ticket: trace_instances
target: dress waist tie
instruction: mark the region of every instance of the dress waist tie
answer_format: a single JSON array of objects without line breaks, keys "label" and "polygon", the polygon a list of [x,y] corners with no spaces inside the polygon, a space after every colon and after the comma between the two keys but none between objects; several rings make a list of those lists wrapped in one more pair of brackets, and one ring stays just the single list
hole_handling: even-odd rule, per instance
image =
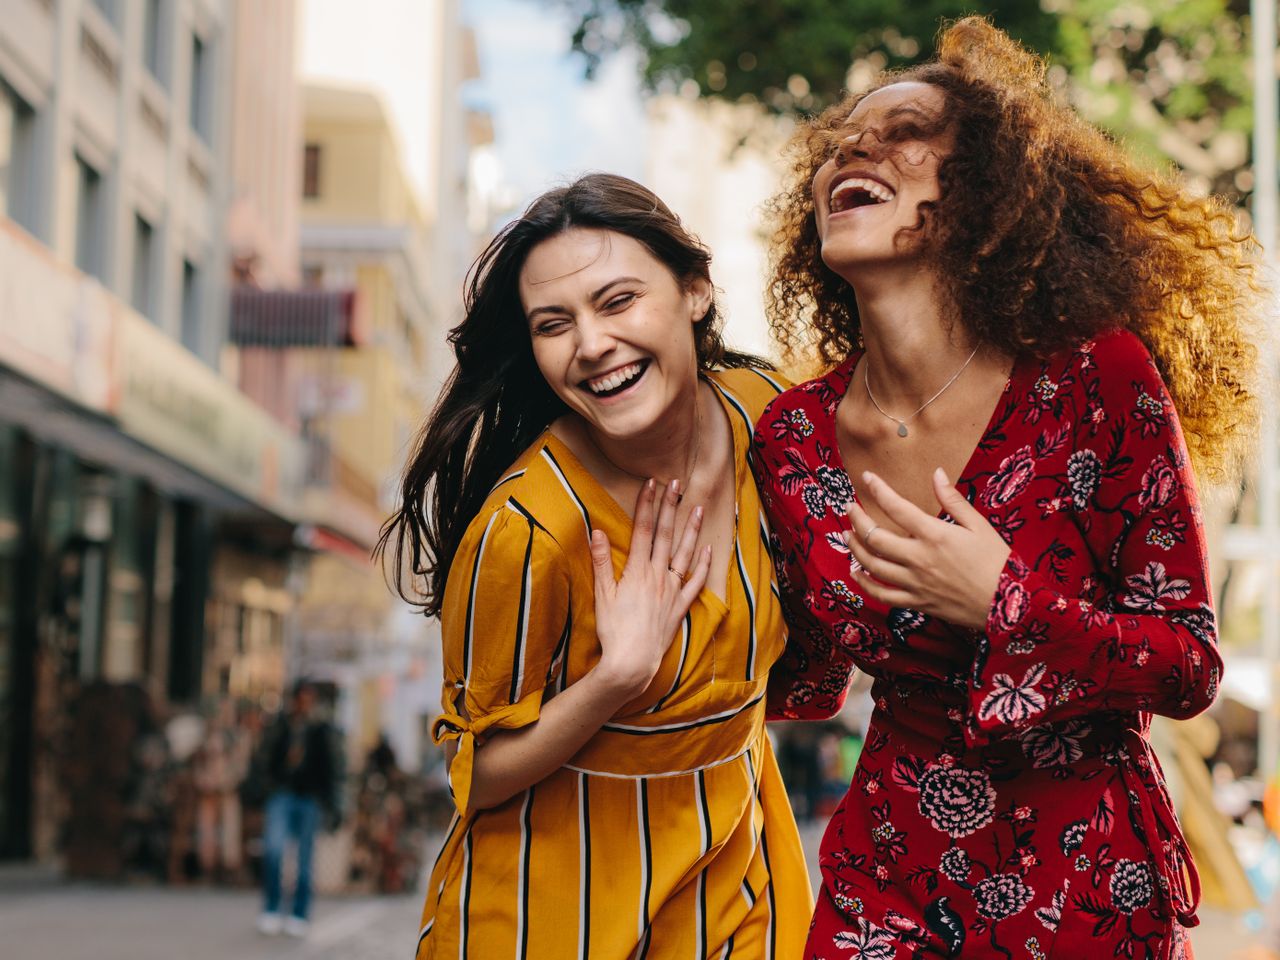
[{"label": "dress waist tie", "polygon": [[1129,727],[1122,735],[1118,768],[1125,785],[1131,821],[1135,831],[1148,850],[1148,863],[1153,872],[1162,917],[1174,920],[1184,927],[1196,926],[1199,922],[1196,912],[1201,892],[1200,879],[1174,811],[1161,766],[1146,737],[1138,730]]}]

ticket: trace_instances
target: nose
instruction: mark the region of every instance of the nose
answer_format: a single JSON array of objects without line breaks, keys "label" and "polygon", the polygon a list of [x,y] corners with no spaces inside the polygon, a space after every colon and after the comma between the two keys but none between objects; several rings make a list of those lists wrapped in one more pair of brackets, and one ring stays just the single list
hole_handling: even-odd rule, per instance
[{"label": "nose", "polygon": [[863,143],[863,133],[859,132],[844,137],[838,142],[835,152],[835,158],[837,165],[842,166],[854,160],[867,160],[870,156],[870,152]]},{"label": "nose", "polygon": [[616,341],[607,324],[596,317],[581,317],[577,324],[578,343],[577,350],[579,356],[583,361],[594,362],[606,356],[616,345]]}]

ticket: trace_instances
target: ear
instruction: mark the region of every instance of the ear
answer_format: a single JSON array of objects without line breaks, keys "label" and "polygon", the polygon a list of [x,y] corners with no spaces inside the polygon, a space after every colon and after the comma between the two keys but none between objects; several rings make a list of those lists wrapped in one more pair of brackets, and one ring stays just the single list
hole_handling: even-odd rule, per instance
[{"label": "ear", "polygon": [[714,288],[707,277],[697,276],[690,282],[688,288],[691,310],[691,322],[696,323],[702,320],[710,310],[714,300]]}]

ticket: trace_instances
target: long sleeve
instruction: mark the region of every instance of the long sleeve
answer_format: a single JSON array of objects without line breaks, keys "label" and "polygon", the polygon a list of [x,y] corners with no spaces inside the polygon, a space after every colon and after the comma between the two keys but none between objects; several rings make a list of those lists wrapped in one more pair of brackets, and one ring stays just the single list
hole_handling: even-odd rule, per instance
[{"label": "long sleeve", "polygon": [[532,519],[508,503],[474,521],[454,559],[449,578],[443,610],[444,678],[442,713],[433,726],[433,738],[438,744],[455,739],[460,744],[450,768],[450,781],[458,811],[467,811],[474,751],[494,730],[512,730],[532,724],[539,718],[544,691],[562,661],[569,630],[569,583],[563,556],[556,541]]},{"label": "long sleeve", "polygon": [[1208,584],[1206,553],[1194,481],[1176,413],[1155,367],[1138,339],[1127,332],[1100,339],[1079,370],[1082,409],[1077,411],[1075,446],[1059,479],[1059,496],[1038,502],[1041,512],[1071,511],[1094,558],[1098,575],[1085,581],[1084,595],[1064,595],[1055,574],[1056,544],[1033,557],[1011,553],[1000,576],[984,635],[979,637],[970,682],[966,740],[974,746],[1028,727],[1108,713],[1150,712],[1183,719],[1204,710],[1216,697],[1222,666]]},{"label": "long sleeve", "polygon": [[[832,518],[853,493],[844,473],[824,466],[798,475],[799,454],[786,444],[808,439],[814,428],[804,407],[783,405],[813,403],[813,397],[802,390],[784,394],[764,411],[756,427],[750,462],[773,533],[770,542],[788,637],[784,652],[769,674],[766,717],[770,720],[819,720],[834,717],[844,705],[855,667],[848,650],[834,642],[828,629],[809,611],[815,603],[854,614],[850,586],[843,581],[827,581],[817,597],[810,588],[810,578],[805,569],[817,535],[811,526],[816,511]],[[792,515],[793,501],[782,493],[789,486],[804,483],[809,499],[800,501],[806,516]],[[822,543],[847,552],[842,540],[827,538]],[[850,620],[845,629],[856,630],[858,625]]]},{"label": "long sleeve", "polygon": [[767,720],[827,720],[839,713],[845,702],[855,668],[851,659],[844,650],[835,648],[820,626],[798,609],[795,598],[785,588],[782,592],[783,615],[788,625],[788,640],[782,656],[770,673],[767,690]]}]

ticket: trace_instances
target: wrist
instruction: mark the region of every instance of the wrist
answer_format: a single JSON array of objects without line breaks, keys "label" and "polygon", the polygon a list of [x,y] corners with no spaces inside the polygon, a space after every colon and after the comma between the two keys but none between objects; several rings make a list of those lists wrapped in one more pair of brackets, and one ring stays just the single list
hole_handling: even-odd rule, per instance
[{"label": "wrist", "polygon": [[654,674],[653,670],[646,670],[636,665],[611,661],[607,657],[600,660],[588,675],[596,686],[600,688],[602,694],[621,702],[639,695],[650,683]]}]

